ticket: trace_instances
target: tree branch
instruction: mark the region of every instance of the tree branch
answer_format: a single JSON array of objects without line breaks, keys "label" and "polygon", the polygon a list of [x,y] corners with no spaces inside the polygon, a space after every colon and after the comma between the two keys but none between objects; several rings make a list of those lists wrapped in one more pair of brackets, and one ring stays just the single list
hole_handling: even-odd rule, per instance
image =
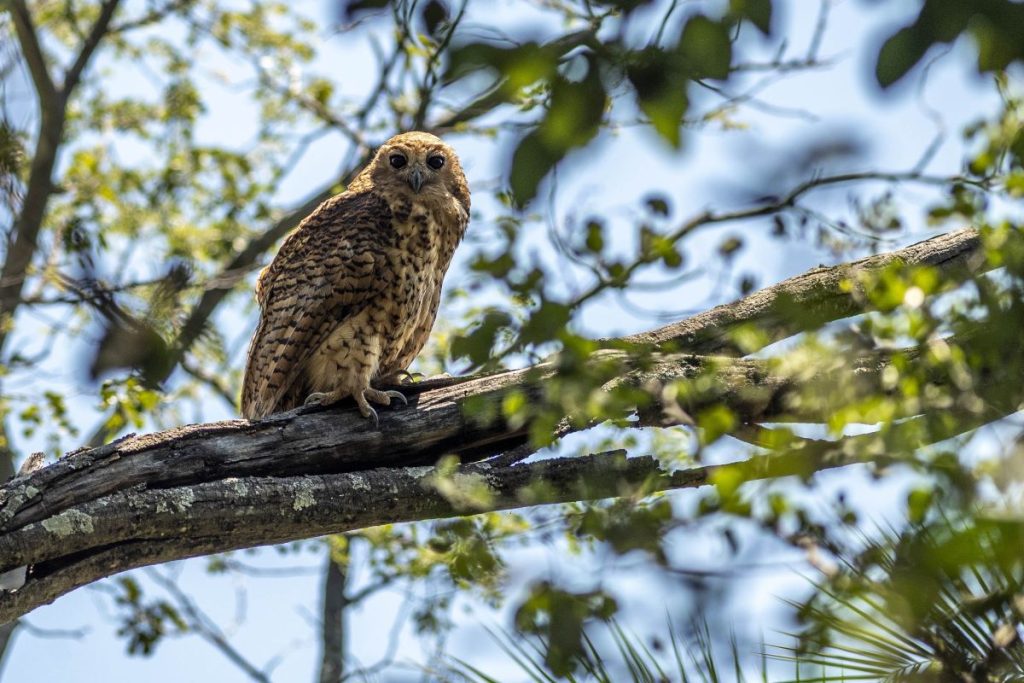
[{"label": "tree branch", "polygon": [[339,683],[344,678],[345,650],[345,612],[349,602],[347,595],[347,566],[342,566],[328,549],[324,574],[322,624],[322,645],[321,662],[318,679],[320,683]]},{"label": "tree branch", "polygon": [[54,191],[52,177],[64,132],[67,103],[106,32],[120,0],[107,0],[103,4],[98,18],[66,76],[62,86],[58,91],[52,80],[27,7],[24,0],[12,0],[12,12],[23,53],[29,66],[39,103],[39,127],[26,190],[20,213],[14,222],[12,239],[0,272],[0,350],[4,347],[10,325],[8,321],[13,317],[21,301],[25,278],[36,251],[38,238],[49,199]]},{"label": "tree branch", "polygon": [[3,666],[12,638],[21,625],[21,620],[12,620],[0,626],[0,676],[3,671]]},{"label": "tree branch", "polygon": [[75,60],[67,71],[61,91],[63,99],[66,101],[77,86],[84,71],[104,36],[107,34],[113,16],[121,0],[107,0],[101,4],[99,16],[90,31]]},{"label": "tree branch", "polygon": [[[990,270],[993,266],[986,261],[978,231],[971,229],[962,229],[925,240],[896,251],[867,257],[841,266],[817,268],[761,290],[737,302],[718,306],[687,319],[654,330],[625,337],[624,342],[655,345],[701,354],[745,355],[758,349],[737,347],[733,335],[739,327],[754,323],[771,343],[829,322],[866,312],[865,293],[858,279],[858,273],[880,270],[896,262],[909,266],[933,266],[942,269],[948,278],[957,281]],[[853,287],[847,290],[839,285],[848,281]],[[605,340],[609,344],[616,340]]]},{"label": "tree branch", "polygon": [[[98,525],[106,541],[93,552],[34,565],[34,579],[16,592],[0,596],[0,621],[11,620],[80,586],[121,571],[155,563],[391,523],[435,519],[536,505],[649,494],[660,491],[703,486],[714,479],[716,473],[729,468],[748,480],[809,475],[817,471],[862,462],[866,456],[888,463],[884,442],[875,434],[866,434],[837,441],[811,441],[790,452],[727,465],[709,466],[669,472],[653,457],[627,458],[623,450],[579,457],[566,457],[496,468],[485,462],[464,465],[446,478],[433,467],[380,468],[356,472],[310,476],[227,478],[188,487],[145,489],[138,487],[97,500],[50,520],[51,535],[66,539],[82,533],[96,534]],[[488,498],[484,508],[468,507],[459,496],[446,497],[438,479],[478,492],[483,486]],[[912,432],[912,427],[899,425],[895,431]],[[957,430],[952,428],[942,436],[953,436]],[[18,537],[21,531],[4,538]],[[16,545],[25,546],[24,537]]]},{"label": "tree branch", "polygon": [[[409,408],[382,412],[378,432],[355,410],[298,409],[256,422],[237,420],[188,426],[139,437],[131,436],[99,448],[74,453],[28,477],[19,477],[0,489],[0,533],[42,521],[117,492],[144,486],[150,489],[192,485],[218,479],[273,475],[290,476],[356,471],[380,467],[432,464],[445,454],[457,454],[465,462],[505,452],[527,441],[529,423],[511,425],[502,417],[500,406],[511,391],[523,392],[533,405],[545,405],[545,384],[558,373],[556,363],[549,362],[523,369],[467,379],[448,386],[409,385],[402,388],[409,397]],[[656,411],[660,427],[678,423],[680,418],[660,414],[661,387],[675,380],[713,375],[714,381],[706,390],[680,398],[680,409],[696,414],[707,407],[725,403],[742,421],[823,421],[836,408],[827,401],[791,403],[798,385],[788,374],[773,374],[772,361],[666,354],[642,361],[639,368],[628,368],[626,353],[604,352],[595,356],[595,372],[609,373],[609,384],[625,383],[649,391],[656,403],[640,417]],[[96,546],[89,532],[50,545],[49,555],[42,549],[49,530],[40,528],[24,548],[16,548],[0,536],[0,557],[5,565],[16,566]],[[832,372],[857,373],[859,383],[875,392],[886,361],[878,356],[872,363],[833,367],[813,380],[828,386]],[[110,524],[131,523],[122,518],[109,517]],[[482,405],[492,419],[478,417]]]},{"label": "tree branch", "polygon": [[11,0],[10,5],[12,16],[22,53],[28,67],[37,95],[40,111],[57,107],[58,97],[57,89],[49,72],[43,52],[30,13],[24,0]]}]

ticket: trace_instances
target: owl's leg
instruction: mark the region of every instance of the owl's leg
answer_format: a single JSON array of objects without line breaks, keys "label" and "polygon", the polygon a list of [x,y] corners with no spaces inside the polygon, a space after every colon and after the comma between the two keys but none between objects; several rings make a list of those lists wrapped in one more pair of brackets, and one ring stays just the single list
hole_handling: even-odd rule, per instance
[{"label": "owl's leg", "polygon": [[[313,388],[322,390],[309,394],[304,405],[328,405],[349,396],[355,401],[363,417],[371,420],[376,428],[379,423],[377,414],[371,403],[391,405],[393,399],[408,405],[406,397],[400,392],[392,390],[385,391],[376,389],[371,385],[371,379],[376,375],[380,360],[380,339],[364,328],[357,328],[345,334],[340,333],[330,338],[323,348],[325,357],[313,375]],[[351,340],[357,336],[362,342],[357,345]]]}]

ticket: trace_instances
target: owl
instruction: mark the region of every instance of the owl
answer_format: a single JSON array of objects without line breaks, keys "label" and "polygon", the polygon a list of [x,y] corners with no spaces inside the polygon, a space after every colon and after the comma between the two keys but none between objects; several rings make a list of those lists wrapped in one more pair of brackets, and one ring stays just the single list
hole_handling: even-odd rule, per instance
[{"label": "owl", "polygon": [[286,238],[272,262],[260,273],[255,290],[261,313],[249,350],[241,400],[241,413],[251,420],[306,404],[328,404],[352,396],[363,416],[377,424],[377,414],[372,404],[389,405],[392,400],[407,401],[399,391],[375,389],[374,383],[396,384],[426,342],[438,310],[443,278],[469,222],[470,195],[461,165],[453,149],[432,134],[411,131],[390,138],[344,192],[325,201]]}]

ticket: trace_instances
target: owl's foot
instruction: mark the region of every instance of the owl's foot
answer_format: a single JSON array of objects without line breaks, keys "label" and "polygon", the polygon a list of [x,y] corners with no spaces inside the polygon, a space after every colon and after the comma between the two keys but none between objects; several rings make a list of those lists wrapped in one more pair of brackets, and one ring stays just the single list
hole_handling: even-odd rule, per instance
[{"label": "owl's foot", "polygon": [[[363,417],[372,420],[374,427],[378,426],[379,422],[376,410],[370,405],[370,401],[383,405],[391,405],[392,399],[396,399],[404,405],[408,405],[408,400],[401,392],[393,390],[383,391],[369,387],[362,391],[352,394]],[[304,402],[304,406],[326,406],[334,403],[347,396],[348,392],[338,390],[330,392],[316,392],[309,395]]]},{"label": "owl's foot", "polygon": [[387,406],[391,404],[392,399],[399,399],[404,405],[408,405],[408,400],[401,392],[394,390],[383,391],[371,388],[368,388],[361,392],[357,392],[354,397],[363,417],[372,420],[375,428],[379,425],[379,421],[376,410],[370,405],[369,401]]},{"label": "owl's foot", "polygon": [[330,392],[315,392],[310,394],[303,403],[304,406],[326,406],[334,403],[340,400],[344,395],[342,392],[336,391]]}]

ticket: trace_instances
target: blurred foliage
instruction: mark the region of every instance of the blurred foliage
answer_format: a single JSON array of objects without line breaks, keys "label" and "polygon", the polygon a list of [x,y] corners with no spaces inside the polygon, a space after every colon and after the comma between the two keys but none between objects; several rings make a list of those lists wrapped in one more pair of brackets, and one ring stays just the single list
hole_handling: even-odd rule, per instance
[{"label": "blurred foliage", "polygon": [[923,0],[919,14],[912,24],[901,29],[888,38],[879,51],[876,73],[878,81],[884,88],[899,80],[925,57],[926,53],[936,44],[953,42],[962,34],[970,34],[977,51],[977,66],[979,71],[991,72],[1004,70],[1013,63],[1024,59],[1024,50],[1019,39],[1019,30],[1024,24],[1024,8],[1019,3],[1000,0],[978,0],[967,3],[956,0]]},{"label": "blurred foliage", "polygon": [[[585,646],[574,656],[572,670],[562,678],[570,683],[630,681],[634,683],[659,683],[666,681],[705,683],[745,683],[749,680],[770,681],[768,668],[763,661],[755,679],[748,678],[744,668],[746,664],[734,638],[728,644],[730,656],[726,659],[715,647],[707,622],[694,622],[687,633],[670,623],[664,633],[646,640],[627,632],[616,619],[610,619],[606,627],[608,638],[598,641],[596,637],[584,636]],[[517,639],[510,633],[497,633],[491,635],[520,671],[525,680],[545,683],[552,680],[542,656],[549,649],[543,636],[535,641]],[[496,683],[496,679],[464,661],[455,659],[451,669],[457,680],[478,683]],[[794,664],[798,680],[814,680],[800,676],[810,667]]]},{"label": "blurred foliage", "polygon": [[188,631],[188,626],[176,608],[166,600],[145,600],[144,594],[138,582],[131,577],[121,577],[114,584],[119,592],[115,594],[113,602],[122,613],[119,617],[121,622],[118,634],[126,639],[128,654],[152,655],[158,645],[166,636],[174,634],[180,635]]},{"label": "blurred foliage", "polygon": [[[1024,531],[1019,523],[1008,523],[979,511],[979,516],[956,521],[934,512],[904,531],[890,530],[866,542],[856,555],[829,574],[806,604],[796,606],[808,629],[801,636],[801,646],[781,657],[821,664],[836,673],[801,680],[849,680],[853,675],[888,680],[941,681],[951,680],[1018,681],[1024,668],[1024,602],[1021,597],[1024,567],[1019,550]],[[916,506],[913,494],[907,504]]]},{"label": "blurred foliage", "polygon": [[[651,2],[594,3],[582,8],[565,5],[566,18],[583,18],[583,12],[589,12],[587,28],[544,46],[532,41],[511,48],[484,42],[459,43],[451,49],[447,80],[456,81],[482,69],[492,72],[500,99],[511,102],[527,99],[524,108],[543,108],[532,130],[519,141],[512,158],[509,179],[511,195],[516,205],[525,206],[536,196],[539,184],[571,150],[587,145],[597,135],[606,116],[610,95],[616,95],[624,81],[629,83],[636,106],[648,117],[648,122],[672,148],[682,145],[681,129],[688,109],[690,85],[703,79],[728,79],[732,63],[732,34],[740,21],[749,20],[767,34],[770,26],[771,2],[733,2],[722,17],[694,14],[673,31],[659,30],[657,38],[640,47],[620,37],[608,38],[600,34],[601,23],[613,16],[616,21],[628,22],[633,14]],[[561,47],[575,36],[588,49],[567,56]]]}]

